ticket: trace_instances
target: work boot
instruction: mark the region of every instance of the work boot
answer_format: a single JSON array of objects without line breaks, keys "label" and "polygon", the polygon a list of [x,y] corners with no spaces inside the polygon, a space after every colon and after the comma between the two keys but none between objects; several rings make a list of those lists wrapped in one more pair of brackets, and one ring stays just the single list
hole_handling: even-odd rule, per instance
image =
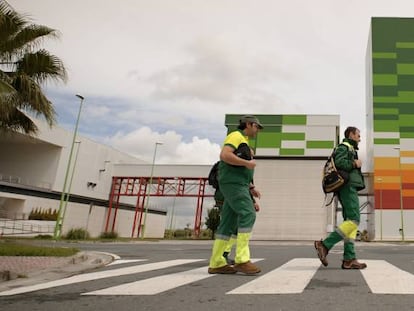
[{"label": "work boot", "polygon": [[225,258],[228,265],[234,265],[235,263],[235,261],[227,256],[230,254],[228,252],[224,252],[223,255],[224,259]]},{"label": "work boot", "polygon": [[237,272],[233,267],[229,265],[226,265],[221,267],[215,268],[208,267],[208,273],[211,274],[233,274]]},{"label": "work boot", "polygon": [[328,266],[328,262],[326,258],[326,255],[327,257],[329,251],[324,245],[322,241],[322,240],[318,241],[314,241],[314,246],[317,252],[319,258],[321,262],[324,266]]},{"label": "work boot", "polygon": [[348,260],[343,260],[342,267],[342,269],[364,269],[368,266],[364,263],[361,263],[356,260],[358,259],[352,259]]},{"label": "work boot", "polygon": [[243,273],[249,275],[253,275],[261,272],[261,269],[255,265],[250,261],[247,262],[238,264],[235,264],[233,268],[235,269],[235,271]]}]

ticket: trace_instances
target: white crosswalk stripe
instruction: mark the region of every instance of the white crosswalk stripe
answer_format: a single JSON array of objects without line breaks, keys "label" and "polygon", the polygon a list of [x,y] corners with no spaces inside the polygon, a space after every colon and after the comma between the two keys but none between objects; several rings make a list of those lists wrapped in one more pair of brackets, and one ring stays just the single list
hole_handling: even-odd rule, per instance
[{"label": "white crosswalk stripe", "polygon": [[[163,275],[147,278],[136,281],[82,293],[80,294],[86,296],[113,295],[117,296],[134,295],[156,295],[178,287],[202,281],[218,274],[207,274],[207,266],[201,263],[202,267],[186,270],[185,265],[206,261],[206,259],[177,259],[160,262],[148,263],[137,263],[131,266],[120,268],[108,269],[97,272],[81,274],[63,279],[30,286],[16,288],[0,292],[0,296],[7,296],[31,292],[66,285],[108,278],[147,272],[162,269],[166,270],[158,273]],[[252,278],[245,278],[245,283],[227,292],[226,294],[299,294],[304,292],[309,283],[317,272],[321,265],[320,261],[315,258],[295,258],[268,272],[264,272]],[[368,267],[360,271],[373,294],[414,294],[414,275],[399,268],[383,260],[361,260],[367,263]],[[168,273],[168,268],[174,267],[182,264],[184,271],[176,273]],[[120,260],[118,264],[132,264],[133,261],[124,261]],[[264,259],[254,259],[251,261],[259,261]]]},{"label": "white crosswalk stripe", "polygon": [[135,262],[147,261],[144,259],[136,259],[126,260],[118,259],[120,260],[116,260],[106,266],[110,266],[117,265],[128,263],[137,263]]},{"label": "white crosswalk stripe", "polygon": [[[174,288],[195,282],[211,277],[215,276],[215,274],[207,274],[208,266],[204,267],[182,272],[151,278],[117,286],[82,294],[83,295],[154,295]],[[264,259],[252,259],[252,262],[256,262]]]},{"label": "white crosswalk stripe", "polygon": [[125,284],[120,285],[82,294],[83,295],[153,295],[187,284],[202,280],[215,275],[207,274],[207,267],[200,268],[173,274],[161,276]]},{"label": "white crosswalk stripe", "polygon": [[282,266],[259,277],[250,282],[243,285],[227,293],[228,294],[286,294],[301,293],[310,281],[320,266],[320,262],[319,259],[302,258],[297,258],[291,260]]},{"label": "white crosswalk stripe", "polygon": [[100,279],[131,274],[144,272],[159,269],[192,263],[205,260],[203,259],[179,259],[175,260],[160,262],[138,265],[122,268],[91,273],[82,274],[67,278],[44,283],[35,285],[22,287],[13,289],[6,291],[0,292],[0,296],[7,296],[36,291],[39,290],[66,285],[83,282]]},{"label": "white crosswalk stripe", "polygon": [[383,260],[364,260],[367,264],[367,268],[361,271],[364,278],[373,293],[378,294],[414,294],[414,275],[398,268],[391,264]]}]

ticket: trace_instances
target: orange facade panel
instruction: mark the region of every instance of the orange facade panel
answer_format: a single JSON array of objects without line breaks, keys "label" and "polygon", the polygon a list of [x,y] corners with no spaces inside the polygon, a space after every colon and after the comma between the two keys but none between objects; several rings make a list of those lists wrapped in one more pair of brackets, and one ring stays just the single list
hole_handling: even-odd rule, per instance
[{"label": "orange facade panel", "polygon": [[374,160],[374,169],[376,173],[378,169],[379,170],[383,169],[387,170],[399,170],[400,166],[400,159],[397,157],[375,157]]},{"label": "orange facade panel", "polygon": [[400,156],[403,157],[414,157],[414,151],[405,151],[401,150]]}]

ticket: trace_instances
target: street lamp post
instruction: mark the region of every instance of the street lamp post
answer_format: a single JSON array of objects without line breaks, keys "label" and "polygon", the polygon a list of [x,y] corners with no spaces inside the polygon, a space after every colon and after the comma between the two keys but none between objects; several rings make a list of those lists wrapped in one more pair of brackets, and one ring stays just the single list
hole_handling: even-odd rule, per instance
[{"label": "street lamp post", "polygon": [[146,225],[146,221],[147,217],[149,200],[150,188],[152,184],[153,178],[153,174],[155,163],[156,154],[158,145],[162,145],[164,143],[158,142],[156,142],[155,145],[152,163],[150,177],[149,185],[147,186],[145,206],[144,213],[144,219],[141,237],[143,240],[145,236]]},{"label": "street lamp post", "polygon": [[403,201],[402,184],[403,180],[402,180],[401,161],[401,147],[395,147],[394,149],[398,150],[399,158],[399,173],[400,183],[399,187],[400,193],[400,209],[401,223],[401,227],[400,229],[402,241],[405,241],[404,224],[404,214]]},{"label": "street lamp post", "polygon": [[63,210],[64,205],[66,201],[67,191],[68,178],[72,160],[74,147],[81,113],[82,106],[84,99],[84,97],[78,94],[75,96],[80,99],[80,103],[78,115],[76,121],[70,152],[65,175],[63,189],[61,195],[60,201],[57,218],[55,226],[54,235],[54,239],[59,239],[61,236],[63,220],[64,215]]},{"label": "street lamp post", "polygon": [[64,203],[62,215],[62,219],[61,226],[63,226],[63,222],[65,218],[66,210],[70,195],[71,189],[72,184],[76,166],[79,152],[81,142],[80,141],[76,141],[75,144],[79,145],[78,146],[76,150],[74,163],[73,166],[69,183],[67,191],[67,194]]},{"label": "street lamp post", "polygon": [[380,239],[382,242],[383,238],[383,213],[382,196],[382,178],[378,177],[377,180],[379,182],[380,200]]}]

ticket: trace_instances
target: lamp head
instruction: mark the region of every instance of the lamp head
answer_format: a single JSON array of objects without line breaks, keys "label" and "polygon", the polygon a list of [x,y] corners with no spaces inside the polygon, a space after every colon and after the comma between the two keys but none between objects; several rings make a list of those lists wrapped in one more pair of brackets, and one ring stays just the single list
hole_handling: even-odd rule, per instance
[{"label": "lamp head", "polygon": [[81,98],[79,99],[84,100],[84,97],[78,94],[76,94],[76,97]]}]

